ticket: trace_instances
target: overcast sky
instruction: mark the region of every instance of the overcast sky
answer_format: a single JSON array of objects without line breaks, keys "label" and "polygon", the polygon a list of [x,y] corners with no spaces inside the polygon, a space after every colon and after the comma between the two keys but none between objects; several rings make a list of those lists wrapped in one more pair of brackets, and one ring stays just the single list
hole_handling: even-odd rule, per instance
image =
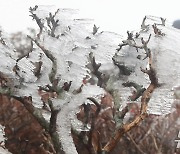
[{"label": "overcast sky", "polygon": [[0,26],[2,26],[4,30],[8,32],[12,32],[24,30],[28,27],[35,26],[35,24],[29,16],[28,7],[36,5],[54,5],[58,8],[70,8],[79,9],[81,14],[85,17],[95,19],[95,24],[100,26],[101,30],[108,30],[120,33],[127,32],[125,31],[130,30],[139,29],[142,19],[145,15],[149,15],[160,16],[168,19],[166,20],[172,21],[176,19],[180,19],[180,0],[170,0],[172,1],[166,0],[0,0]]}]

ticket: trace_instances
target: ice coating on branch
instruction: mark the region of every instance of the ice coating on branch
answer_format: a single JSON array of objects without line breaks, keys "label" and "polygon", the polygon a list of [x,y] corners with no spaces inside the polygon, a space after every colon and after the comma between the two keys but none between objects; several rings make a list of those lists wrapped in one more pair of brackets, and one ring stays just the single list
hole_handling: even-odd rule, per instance
[{"label": "ice coating on branch", "polygon": [[[97,86],[89,85],[87,85],[83,87],[82,92],[82,93],[73,96],[67,101],[66,101],[64,105],[61,109],[61,111],[58,116],[58,123],[59,127],[58,128],[58,132],[62,145],[62,147],[67,154],[75,154],[77,153],[71,134],[71,128],[75,129],[76,130],[83,129],[81,122],[77,120],[76,114],[79,109],[78,107],[87,100],[88,97],[92,97],[97,99],[98,103],[104,94],[105,93],[103,89]],[[70,148],[67,148],[68,147]]]},{"label": "ice coating on branch", "polygon": [[[104,80],[107,79],[107,90],[116,90],[121,98],[120,111],[126,105],[132,92],[131,88],[122,86],[123,82],[131,81],[147,87],[149,80],[148,76],[140,71],[140,67],[145,68],[148,66],[148,59],[142,60],[146,55],[143,49],[136,50],[136,48],[127,46],[123,46],[121,50],[117,52],[118,45],[121,41],[122,37],[116,33],[101,31],[101,29],[94,31],[93,29],[99,27],[94,24],[92,20],[79,18],[77,10],[67,9],[59,9],[57,12],[53,7],[39,6],[34,12],[43,24],[43,29],[38,36],[32,39],[32,48],[28,55],[18,59],[16,55],[13,51],[13,47],[9,44],[4,33],[1,33],[1,40],[0,47],[1,53],[0,58],[7,60],[2,60],[0,71],[20,80],[19,87],[16,91],[18,96],[32,96],[33,105],[40,108],[42,107],[42,101],[38,91],[40,87],[52,86],[52,81],[50,81],[50,74],[53,68],[57,67],[55,71],[55,79],[59,79],[58,88],[62,88],[57,98],[52,99],[53,106],[61,110],[58,115],[57,128],[62,147],[67,154],[73,154],[77,153],[71,134],[71,129],[81,130],[82,126],[81,122],[77,120],[76,114],[80,105],[87,101],[87,97],[94,97],[99,103],[102,96],[106,93],[104,89],[99,87],[95,83],[98,79],[93,73],[91,64],[90,55],[94,56],[96,65],[100,66],[99,70],[103,73]],[[180,71],[179,67],[180,59],[180,49],[179,45],[180,32],[172,27],[167,22],[166,26],[157,25],[165,35],[161,36],[155,35],[153,31],[152,24],[156,23],[160,24],[160,18],[147,16],[146,23],[149,27],[148,31],[140,30],[140,36],[135,39],[137,45],[141,45],[141,38],[147,41],[151,33],[151,37],[148,46],[151,49],[153,57],[153,64],[157,72],[158,79],[161,86],[156,89],[148,105],[149,113],[162,114],[170,112],[171,103],[173,102],[173,87],[180,85]],[[55,15],[54,18],[58,25],[52,34],[51,28],[46,21],[51,11],[51,16]],[[115,58],[121,64],[129,69],[129,75],[122,73],[113,63],[112,58]],[[68,83],[72,81],[69,90],[62,90],[64,83]],[[87,77],[92,77],[91,85],[85,81]],[[39,66],[40,70],[39,74],[36,72]],[[53,56],[53,60],[49,57]]]},{"label": "ice coating on branch", "polygon": [[15,50],[10,42],[9,38],[8,40],[7,37],[8,39],[8,34],[5,33],[1,28],[0,26],[0,51],[1,55],[0,53],[1,64],[0,71],[6,73],[4,74],[9,74],[13,78],[12,68],[13,68],[16,62],[15,59],[16,61],[17,56],[14,51],[15,51]]},{"label": "ice coating on branch", "polygon": [[[32,12],[40,18],[45,27],[39,37],[40,38],[35,38],[39,44],[49,52],[55,59],[57,67],[56,73],[55,77],[60,79],[58,86],[62,87],[64,83],[72,81],[72,83],[68,92],[65,91],[60,94],[57,99],[52,100],[54,107],[60,108],[60,112],[58,115],[58,119],[57,123],[58,127],[58,132],[62,146],[65,152],[69,154],[73,154],[77,153],[73,140],[71,136],[71,128],[78,130],[82,128],[82,123],[77,120],[76,114],[79,110],[79,106],[83,104],[87,99],[87,97],[94,97],[98,102],[103,95],[104,95],[105,91],[98,86],[83,83],[84,78],[91,75],[91,70],[86,66],[90,63],[89,56],[90,52],[95,56],[97,63],[102,63],[102,70],[104,67],[106,71],[111,69],[112,67],[108,68],[107,65],[108,63],[112,65],[112,56],[115,54],[117,46],[122,37],[116,33],[98,31],[96,34],[93,34],[93,28],[94,24],[92,20],[79,18],[77,14],[77,10],[67,9],[59,9],[58,11],[51,12],[53,16],[55,12],[56,12],[55,20],[58,20],[58,26],[55,31],[53,37],[50,34],[50,28],[46,22],[46,20],[50,15],[45,8],[45,14],[42,13],[43,8],[39,6],[36,11]],[[46,54],[42,50],[34,41],[33,44],[33,51],[28,54],[30,55],[19,60],[18,65],[22,66],[23,63],[29,64],[29,67],[25,67],[20,69],[21,71],[25,72],[29,78],[26,78],[24,84],[24,88],[20,90],[21,95],[32,95],[33,102],[35,106],[42,107],[42,103],[38,94],[38,90],[39,86],[44,86],[48,84],[52,85],[51,84],[48,78],[52,67],[54,67],[54,62],[48,58]],[[33,76],[33,72],[35,65],[33,65],[39,61],[43,62],[41,74],[39,78]],[[81,92],[76,94],[74,91],[77,91],[82,85]],[[25,78],[25,74],[24,76],[20,74],[22,78]]]},{"label": "ice coating on branch", "polygon": [[[159,17],[147,16],[145,24],[149,27],[147,31],[140,30],[140,35],[135,41],[137,45],[141,46],[141,40],[142,36],[145,41],[148,40],[149,35],[151,34],[151,37],[147,47],[151,49],[153,60],[153,65],[156,70],[159,82],[161,85],[153,94],[148,106],[149,113],[158,114],[166,114],[170,112],[172,102],[174,97],[173,94],[173,87],[180,85],[180,51],[180,47],[176,44],[179,44],[180,32],[174,28],[167,21],[166,26],[158,25],[162,23]],[[118,54],[117,59],[122,62],[127,66],[131,68],[134,68],[134,72],[130,76],[126,77],[124,81],[132,81],[141,85],[147,86],[149,82],[148,76],[140,71],[140,67],[146,68],[148,63],[147,57],[145,60],[141,60],[146,56],[144,49],[139,49],[137,53],[136,48],[127,46],[121,49]],[[155,22],[158,27],[164,35],[163,36],[159,36],[155,34],[152,26]],[[126,96],[127,89],[122,86],[121,89],[122,95]],[[141,56],[140,60],[136,57]],[[124,103],[128,101],[127,98]]]}]

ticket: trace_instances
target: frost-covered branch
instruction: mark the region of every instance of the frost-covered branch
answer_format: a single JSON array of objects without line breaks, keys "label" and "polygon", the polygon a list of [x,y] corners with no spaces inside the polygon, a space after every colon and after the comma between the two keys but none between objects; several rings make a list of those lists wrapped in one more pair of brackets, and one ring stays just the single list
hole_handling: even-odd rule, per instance
[{"label": "frost-covered branch", "polygon": [[56,132],[57,118],[57,114],[59,113],[60,109],[56,109],[53,105],[52,101],[50,100],[48,100],[48,102],[51,112],[50,123],[49,128],[49,132],[51,136]]},{"label": "frost-covered branch", "polygon": [[115,134],[105,146],[103,149],[106,152],[110,152],[117,144],[122,136],[127,132],[136,126],[146,117],[147,113],[147,106],[153,92],[158,86],[158,80],[157,78],[155,69],[152,66],[152,57],[150,52],[149,57],[149,68],[151,69],[147,70],[141,69],[144,73],[147,73],[151,82],[147,89],[144,92],[141,99],[141,106],[140,115],[135,118],[132,122],[123,125],[117,130],[116,130]]},{"label": "frost-covered branch", "polygon": [[146,25],[145,22],[147,18],[146,15],[143,19],[141,26],[142,31],[146,31],[145,32],[149,30],[149,25]]},{"label": "frost-covered branch", "polygon": [[[117,45],[120,47],[117,49],[115,49],[119,52],[122,48],[124,46],[128,46],[126,45],[133,47],[135,47],[138,53],[138,49],[144,49],[146,53],[146,57],[144,58],[145,60],[148,56],[149,52],[149,48],[147,46],[150,40],[151,36],[151,33],[149,36],[147,41],[144,40],[142,36],[141,41],[142,45],[137,45],[133,37],[133,34],[128,31],[128,33],[127,31],[128,36],[127,40],[123,40],[122,42],[124,43]],[[138,38],[139,36],[138,32],[137,34],[136,32],[135,38]]]},{"label": "frost-covered branch", "polygon": [[12,96],[13,98],[21,102],[24,106],[29,112],[30,113],[36,118],[39,123],[39,124],[43,126],[44,129],[48,132],[49,132],[49,124],[45,119],[41,113],[41,111],[33,106],[32,102],[32,98],[31,96],[22,98],[23,97]]},{"label": "frost-covered branch", "polygon": [[96,63],[95,58],[93,55],[93,53],[91,53],[90,52],[89,57],[92,67],[92,73],[98,78],[98,82],[97,85],[101,87],[103,87],[105,83],[104,77],[106,76],[101,72],[100,73],[99,69],[101,65],[101,63]]},{"label": "frost-covered branch", "polygon": [[160,20],[161,18],[162,24],[164,27],[165,25],[166,19],[161,17]]},{"label": "frost-covered branch", "polygon": [[65,152],[61,149],[62,147],[62,146],[60,142],[58,133],[57,132],[57,118],[58,114],[60,111],[60,109],[55,108],[51,100],[49,98],[48,102],[49,108],[50,106],[51,114],[49,128],[49,134],[51,135],[52,139],[55,149],[58,154],[62,153],[62,154]]},{"label": "frost-covered branch", "polygon": [[165,34],[161,32],[161,30],[157,28],[157,24],[153,24],[152,26],[155,34],[158,36],[164,36]]},{"label": "frost-covered branch", "polygon": [[20,55],[20,57],[15,61],[17,62],[24,58],[24,57],[28,58],[30,53],[33,51],[33,41],[31,39],[31,45],[28,52],[25,54]]},{"label": "frost-covered branch", "polygon": [[48,27],[50,28],[50,35],[53,37],[57,37],[57,38],[60,36],[55,36],[55,32],[56,28],[60,25],[58,24],[59,20],[57,19],[56,21],[55,18],[56,14],[59,12],[59,8],[55,13],[53,16],[50,12],[49,15],[50,16],[46,18]]},{"label": "frost-covered branch", "polygon": [[[123,40],[121,44],[117,45],[119,46],[119,48],[115,50],[119,51],[123,48],[122,47],[127,45],[132,46],[136,44],[136,43],[133,37],[134,37],[133,33],[128,31],[127,32],[127,36],[128,34],[127,39],[128,40]],[[138,35],[134,36],[137,37],[138,37]]]},{"label": "frost-covered branch", "polygon": [[99,27],[97,27],[94,23],[93,30],[92,34],[95,35],[98,31]]},{"label": "frost-covered branch", "polygon": [[34,63],[35,67],[35,69],[33,71],[34,75],[38,78],[39,78],[41,74],[41,70],[43,62],[41,61]]},{"label": "frost-covered branch", "polygon": [[112,58],[114,65],[116,65],[119,69],[121,74],[124,75],[129,76],[133,71],[133,69],[126,66],[124,66],[126,65],[122,63],[117,61],[115,58],[115,57]]},{"label": "frost-covered branch", "polygon": [[37,36],[39,37],[41,34],[44,27],[44,24],[40,18],[37,18],[39,17],[35,14],[33,12],[37,10],[38,6],[37,5],[33,8],[31,7],[30,6],[29,11],[31,14],[30,16],[34,19],[35,19],[38,26],[39,26],[40,30]]},{"label": "frost-covered branch", "polygon": [[49,75],[49,79],[52,84],[52,86],[57,92],[57,85],[55,85],[54,81],[56,81],[57,66],[57,62],[56,57],[53,57],[55,56],[51,53],[52,52],[48,50],[43,46],[35,39],[34,39],[29,36],[28,37],[44,52],[44,53],[52,62],[52,67],[51,71]]},{"label": "frost-covered branch", "polygon": [[147,89],[142,87],[144,86],[138,84],[134,82],[128,82],[130,81],[123,83],[122,85],[126,87],[134,87],[136,90],[136,92],[130,97],[131,101],[135,101],[136,100],[141,96],[142,96],[143,92]]}]

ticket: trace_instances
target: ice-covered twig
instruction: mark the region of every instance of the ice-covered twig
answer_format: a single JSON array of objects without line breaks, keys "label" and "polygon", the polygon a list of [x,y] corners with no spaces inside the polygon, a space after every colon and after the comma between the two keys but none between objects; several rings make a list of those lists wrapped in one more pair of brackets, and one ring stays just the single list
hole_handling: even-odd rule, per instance
[{"label": "ice-covered twig", "polygon": [[54,19],[56,15],[59,11],[59,8],[55,13],[53,16],[50,12],[49,15],[50,16],[46,18],[48,27],[50,28],[50,34],[52,37],[56,37],[55,34],[55,32],[56,28],[60,25],[58,24],[59,20],[58,19],[56,20]]},{"label": "ice-covered twig", "polygon": [[122,63],[118,62],[115,58],[115,57],[112,58],[114,65],[116,65],[119,69],[121,74],[124,75],[128,76],[134,71],[132,69],[126,66]]},{"label": "ice-covered twig", "polygon": [[[122,42],[124,43],[118,45],[119,47],[119,48],[115,50],[120,51],[121,50],[123,46],[127,46],[128,45],[132,47],[135,47],[138,53],[138,49],[144,49],[146,53],[147,56],[148,54],[148,49],[147,45],[149,42],[151,37],[151,33],[149,36],[148,40],[146,41],[145,42],[143,38],[141,38],[141,41],[142,45],[138,46],[140,45],[137,45],[133,37],[132,33],[127,32],[128,36],[127,40],[123,40]],[[139,36],[138,32],[135,37],[139,37]],[[148,57],[149,56],[145,57],[144,59]]]},{"label": "ice-covered twig", "polygon": [[55,79],[56,81],[57,66],[57,61],[53,54],[52,55],[51,51],[48,50],[43,46],[35,39],[34,39],[29,36],[28,37],[41,49],[44,53],[52,62],[52,67],[51,71],[49,75],[49,79],[52,84],[52,87],[56,89],[57,87],[58,86],[54,84]]},{"label": "ice-covered twig", "polygon": [[52,101],[50,100],[48,100],[48,104],[50,108],[51,112],[50,123],[49,127],[49,131],[50,135],[51,135],[56,132],[57,118],[57,114],[59,113],[60,109],[56,109],[53,105]]},{"label": "ice-covered twig", "polygon": [[28,58],[30,53],[33,51],[33,43],[31,39],[31,45],[28,52],[27,53],[20,56],[16,61],[17,62],[24,58],[24,57]]},{"label": "ice-covered twig", "polygon": [[146,25],[145,22],[147,17],[145,16],[143,19],[141,26],[142,31],[148,31],[149,29],[149,25]]},{"label": "ice-covered twig", "polygon": [[13,96],[12,97],[21,102],[24,106],[29,112],[30,113],[34,116],[42,127],[48,132],[49,132],[49,124],[45,119],[41,113],[41,111],[33,106],[32,102],[32,98],[31,96],[27,97],[23,97],[25,98],[21,97]]},{"label": "ice-covered twig", "polygon": [[121,44],[117,45],[119,46],[119,48],[115,50],[119,51],[123,48],[122,47],[127,45],[132,46],[136,44],[136,43],[133,37],[133,33],[128,31],[127,32],[127,36],[128,34],[127,39],[128,40],[123,40]]},{"label": "ice-covered twig", "polygon": [[160,25],[165,26],[166,19],[161,17],[160,18],[162,23],[159,24],[158,22],[156,25]]},{"label": "ice-covered twig", "polygon": [[41,68],[43,63],[44,62],[40,61],[35,63],[34,62],[35,68],[33,71],[34,75],[38,78],[40,77],[41,73]]},{"label": "ice-covered twig", "polygon": [[158,36],[164,36],[165,34],[161,32],[161,30],[157,28],[157,24],[153,24],[152,26],[155,34]]},{"label": "ice-covered twig", "polygon": [[66,91],[70,91],[69,90],[71,86],[72,81],[69,81],[69,83],[67,82],[65,82],[62,88],[63,89]]},{"label": "ice-covered twig", "polygon": [[160,19],[161,19],[163,27],[164,25],[165,27],[165,23],[166,19],[161,17]]},{"label": "ice-covered twig", "polygon": [[40,18],[39,19],[37,15],[33,13],[33,12],[37,10],[38,6],[36,5],[34,8],[30,7],[29,10],[29,12],[32,14],[30,15],[34,20],[35,18],[36,22],[38,25],[40,29],[39,33],[37,34],[38,38],[41,34],[44,27],[44,22],[43,24]]},{"label": "ice-covered twig", "polygon": [[130,81],[123,83],[123,86],[128,87],[134,87],[136,90],[135,94],[132,94],[134,95],[130,97],[131,101],[135,101],[136,100],[141,96],[142,96],[143,92],[147,89],[142,87],[144,86],[138,84],[134,82],[128,82]]},{"label": "ice-covered twig", "polygon": [[97,85],[101,87],[103,86],[104,82],[103,73],[100,72],[99,69],[101,65],[101,63],[96,63],[95,58],[91,52],[89,55],[89,57],[92,67],[92,73],[98,78],[98,82]]},{"label": "ice-covered twig", "polygon": [[49,128],[49,134],[51,135],[54,146],[57,153],[64,153],[64,151],[60,148],[62,147],[60,142],[58,133],[57,132],[57,127],[56,129],[57,125],[57,118],[59,111],[60,113],[60,108],[55,108],[53,105],[52,101],[49,99],[48,102],[49,108],[50,106],[51,114]]},{"label": "ice-covered twig", "polygon": [[147,41],[143,41],[145,40],[142,38],[141,39],[142,46],[138,47],[137,45],[136,48],[144,49],[146,53],[146,55],[144,59],[143,57],[143,61],[145,59],[148,57],[149,57],[149,52],[152,52],[150,50],[147,46],[150,40],[151,36],[151,34],[150,34]]},{"label": "ice-covered twig", "polygon": [[98,27],[94,24],[93,30],[92,34],[95,35],[98,31],[99,27]]}]

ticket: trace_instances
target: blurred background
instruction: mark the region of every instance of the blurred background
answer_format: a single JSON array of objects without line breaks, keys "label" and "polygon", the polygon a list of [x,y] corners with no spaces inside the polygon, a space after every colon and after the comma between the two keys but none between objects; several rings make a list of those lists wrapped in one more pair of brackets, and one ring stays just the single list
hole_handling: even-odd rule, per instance
[{"label": "blurred background", "polygon": [[19,31],[26,31],[27,27],[36,28],[35,22],[33,22],[31,17],[29,17],[29,12],[28,8],[31,6],[40,5],[55,5],[56,8],[70,8],[79,9],[82,17],[88,18],[95,19],[95,24],[100,26],[101,30],[106,30],[116,32],[120,34],[124,34],[128,30],[132,31],[140,28],[141,23],[144,16],[147,15],[159,16],[165,18],[170,22],[172,22],[176,19],[180,18],[180,1],[176,0],[167,1],[161,0],[138,0],[134,1],[130,0],[123,1],[119,0],[25,0],[27,1],[21,0],[0,0],[0,26],[7,32],[13,33]]}]

